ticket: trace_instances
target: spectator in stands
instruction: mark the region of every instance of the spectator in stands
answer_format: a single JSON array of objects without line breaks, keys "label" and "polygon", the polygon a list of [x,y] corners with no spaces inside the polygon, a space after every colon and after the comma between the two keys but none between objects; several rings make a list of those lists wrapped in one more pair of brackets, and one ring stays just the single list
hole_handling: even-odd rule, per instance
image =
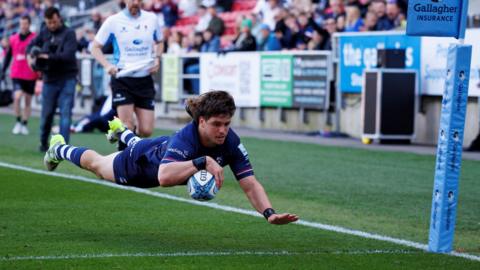
[{"label": "spectator in stands", "polygon": [[326,45],[327,45],[328,37],[329,35],[327,31],[323,29],[315,29],[313,33],[313,35],[310,41],[308,42],[307,47],[308,50],[327,50]]},{"label": "spectator in stands", "polygon": [[361,31],[374,31],[377,24],[377,16],[373,11],[369,11],[366,15],[364,20],[364,24],[361,28]]},{"label": "spectator in stands", "polygon": [[287,15],[289,16],[285,19],[285,23],[287,27],[285,31],[283,34],[281,41],[282,48],[287,49],[292,49],[296,48],[297,39],[299,38],[299,33],[298,35],[299,29],[298,24],[294,16],[292,15]]},{"label": "spectator in stands", "polygon": [[93,29],[95,32],[95,33],[99,30],[102,23],[102,16],[99,11],[95,9],[95,10],[92,11],[91,16],[91,20],[93,24]]},{"label": "spectator in stands", "polygon": [[[25,15],[20,20],[20,32],[11,36],[9,40],[10,46],[3,64],[2,71],[2,77],[5,76],[6,72],[11,60],[13,60],[10,70],[10,77],[12,78],[14,89],[14,110],[16,118],[16,123],[12,131],[13,134],[17,134],[28,135],[29,133],[27,126],[31,111],[31,100],[34,93],[35,83],[38,78],[37,73],[32,70],[28,65],[26,55],[26,49],[31,40],[35,37],[35,33],[30,32],[31,18]],[[23,113],[22,113],[20,101],[24,98],[24,104]]]},{"label": "spectator in stands", "polygon": [[362,28],[364,24],[364,22],[361,17],[361,12],[359,8],[356,4],[351,4],[346,7],[346,21],[345,32],[359,32]]},{"label": "spectator in stands", "polygon": [[[200,52],[200,49],[203,43],[203,38],[202,33],[191,31],[187,35],[183,37],[182,42],[182,49],[186,52]],[[200,40],[198,44],[197,41],[199,38],[200,38]]]},{"label": "spectator in stands", "polygon": [[328,18],[324,21],[324,23],[323,28],[327,31],[329,35],[328,34],[327,40],[325,43],[325,47],[323,47],[327,50],[332,50],[332,39],[333,35],[337,32],[337,24],[334,18],[332,17]]},{"label": "spectator in stands", "polygon": [[285,19],[288,17],[289,13],[287,9],[283,7],[281,8],[280,8],[278,13],[276,14],[274,18],[275,20],[275,28],[273,29],[276,33],[279,32],[285,32],[285,31],[287,27],[285,23]]},{"label": "spectator in stands", "polygon": [[197,32],[201,32],[205,31],[208,27],[211,19],[211,17],[210,13],[207,12],[207,8],[205,6],[201,5],[198,10],[199,21],[195,27],[195,31]]},{"label": "spectator in stands", "polygon": [[369,8],[371,0],[358,0],[357,3],[360,9],[362,18],[365,18],[366,15],[369,10]]},{"label": "spectator in stands", "polygon": [[253,35],[258,45],[258,41],[262,39],[261,29],[260,29],[263,24],[261,21],[261,18],[259,18],[253,14],[248,14],[246,17],[246,18],[251,20],[252,22],[251,34]]},{"label": "spectator in stands", "polygon": [[258,15],[256,16],[261,16],[262,20],[263,23],[267,24],[270,28],[270,29],[274,31],[276,22],[274,17],[279,11],[280,13],[281,4],[280,6],[279,0],[258,0],[257,4],[253,10],[253,14]]},{"label": "spectator in stands", "polygon": [[197,0],[179,0],[178,5],[179,13],[180,13],[182,17],[188,17],[192,16],[196,14],[198,9],[198,5]]},{"label": "spectator in stands", "polygon": [[208,8],[208,7],[215,6],[216,4],[216,0],[201,0],[201,5],[202,5]]},{"label": "spectator in stands", "polygon": [[375,29],[377,31],[383,31],[390,30],[394,28],[394,25],[392,21],[387,17],[386,12],[386,4],[385,0],[373,0],[371,4],[371,8],[373,12],[377,15],[377,23]]},{"label": "spectator in stands", "polygon": [[260,28],[261,30],[262,38],[257,42],[259,51],[278,51],[282,49],[280,42],[277,38],[275,34],[271,31],[269,26],[266,24],[262,24]]},{"label": "spectator in stands", "polygon": [[229,51],[255,51],[257,46],[256,43],[254,36],[251,34],[252,22],[250,19],[243,19],[240,27],[241,31],[237,38],[234,40],[233,44],[233,48],[230,48]]},{"label": "spectator in stands", "polygon": [[228,12],[232,10],[232,8],[234,0],[217,0],[216,3],[216,7],[219,12]]},{"label": "spectator in stands", "polygon": [[309,14],[313,13],[313,9],[312,0],[291,0],[291,3],[289,7],[292,12],[293,13],[297,15],[301,13],[304,13]]},{"label": "spectator in stands", "polygon": [[405,16],[400,8],[397,3],[397,0],[388,0],[386,7],[386,14],[388,18],[393,24],[393,28],[404,27],[406,26],[406,20]]},{"label": "spectator in stands", "polygon": [[170,54],[178,54],[182,53],[182,47],[181,47],[183,36],[181,32],[177,31],[173,31],[171,36],[169,37],[168,42],[168,48],[167,53]]},{"label": "spectator in stands", "polygon": [[194,32],[193,38],[193,42],[192,51],[199,52],[200,52],[202,47],[204,43],[204,41],[203,34],[199,32]]},{"label": "spectator in stands", "polygon": [[342,0],[329,0],[329,2],[328,9],[327,7],[324,11],[324,18],[334,18],[336,21],[339,16],[344,16],[344,6]]},{"label": "spectator in stands", "polygon": [[225,28],[225,24],[223,20],[219,17],[218,18],[217,12],[215,6],[210,6],[209,8],[208,6],[207,12],[210,14],[211,18],[209,23],[207,29],[210,29],[213,33],[214,35],[218,36],[222,36],[224,32]]},{"label": "spectator in stands", "polygon": [[46,151],[48,148],[48,141],[55,113],[58,105],[60,112],[60,132],[68,142],[69,139],[72,110],[74,106],[74,99],[77,70],[77,60],[75,55],[77,48],[77,44],[75,32],[64,25],[58,9],[54,7],[50,7],[44,11],[45,25],[40,32],[29,44],[27,51],[30,54],[36,55],[35,59],[30,59],[30,63],[38,69],[42,70],[43,85],[42,94],[42,106],[40,128],[40,151]]},{"label": "spectator in stands", "polygon": [[89,36],[91,36],[93,32],[93,30],[85,27],[86,28],[80,28],[76,29],[77,46],[77,50],[78,52],[87,53],[89,49],[89,47],[91,40],[89,40]]},{"label": "spectator in stands", "polygon": [[204,41],[201,47],[201,52],[218,52],[220,49],[220,40],[219,36],[215,35],[213,31],[210,29],[208,29],[203,32],[203,41]]},{"label": "spectator in stands", "polygon": [[178,8],[176,3],[172,0],[163,0],[163,4],[161,8],[161,12],[163,15],[164,22],[167,27],[171,27],[174,26],[178,18]]},{"label": "spectator in stands", "polygon": [[313,35],[314,29],[314,23],[312,19],[312,22],[307,14],[303,12],[298,15],[298,20],[297,18],[298,24],[298,36],[300,37],[308,43],[308,42]]},{"label": "spectator in stands", "polygon": [[296,41],[296,42],[294,50],[298,50],[300,51],[307,50],[307,46],[308,40],[304,37],[303,36],[299,38]]}]

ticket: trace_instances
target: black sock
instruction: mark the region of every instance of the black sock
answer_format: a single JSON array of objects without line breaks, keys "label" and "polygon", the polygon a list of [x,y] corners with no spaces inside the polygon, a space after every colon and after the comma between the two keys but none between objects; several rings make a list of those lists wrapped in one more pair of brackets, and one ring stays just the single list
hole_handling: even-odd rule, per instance
[{"label": "black sock", "polygon": [[21,122],[22,120],[21,121],[21,116],[17,116],[16,119],[17,122]]},{"label": "black sock", "polygon": [[23,120],[22,123],[24,126],[27,126],[28,122],[28,120]]}]

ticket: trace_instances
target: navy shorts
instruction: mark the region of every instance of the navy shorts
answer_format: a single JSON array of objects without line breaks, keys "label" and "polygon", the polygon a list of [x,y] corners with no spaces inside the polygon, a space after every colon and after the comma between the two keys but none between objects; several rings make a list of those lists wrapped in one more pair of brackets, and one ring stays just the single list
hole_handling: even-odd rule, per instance
[{"label": "navy shorts", "polygon": [[168,136],[159,137],[150,139],[143,139],[125,149],[114,158],[113,165],[114,177],[117,184],[144,188],[159,187],[158,174],[158,170],[159,166],[158,162],[154,163],[150,162],[146,157],[145,154],[156,147],[161,147],[164,142],[168,141]]}]

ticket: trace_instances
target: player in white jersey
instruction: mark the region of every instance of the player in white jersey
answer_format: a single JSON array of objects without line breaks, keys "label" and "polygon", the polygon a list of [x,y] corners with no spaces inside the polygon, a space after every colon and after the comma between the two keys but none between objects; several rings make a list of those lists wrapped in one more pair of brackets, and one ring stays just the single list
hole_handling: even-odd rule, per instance
[{"label": "player in white jersey", "polygon": [[[92,48],[92,55],[99,61],[112,77],[111,84],[113,95],[113,104],[121,121],[126,124],[129,129],[134,130],[142,137],[147,137],[152,134],[154,123],[154,101],[155,91],[151,74],[159,70],[161,53],[159,36],[161,33],[158,27],[157,18],[155,14],[140,9],[142,0],[126,0],[126,8],[105,20],[95,37]],[[113,44],[114,52],[114,64],[109,63],[100,49],[109,42]],[[137,119],[137,129],[135,130],[134,113]],[[126,146],[119,145],[120,150]]]}]

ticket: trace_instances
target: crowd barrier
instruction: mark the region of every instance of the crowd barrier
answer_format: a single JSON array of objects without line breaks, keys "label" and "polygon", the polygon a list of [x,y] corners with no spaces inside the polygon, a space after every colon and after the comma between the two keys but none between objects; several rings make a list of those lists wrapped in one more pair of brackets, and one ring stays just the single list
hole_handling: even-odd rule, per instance
[{"label": "crowd barrier", "polygon": [[[155,75],[155,86],[157,90],[157,117],[177,117],[179,113],[184,113],[182,103],[187,98],[211,90],[227,90],[233,95],[239,108],[237,123],[241,126],[301,132],[331,129],[356,137],[361,137],[362,131],[360,86],[363,70],[373,67],[376,62],[376,48],[406,48],[406,67],[417,71],[419,75],[419,107],[416,113],[415,142],[431,144],[435,144],[438,125],[439,109],[444,81],[442,70],[446,45],[451,41],[447,38],[417,38],[407,37],[402,33],[386,33],[350,34],[341,34],[334,37],[334,50],[330,52],[233,52],[225,54],[207,53],[197,54],[171,55],[165,54],[162,58],[161,71]],[[479,52],[474,50],[474,60],[472,66],[469,104],[467,112],[467,130],[465,136],[466,144],[477,135],[480,110],[475,97],[480,95],[478,86],[480,62]],[[102,85],[94,78],[95,64],[91,56],[81,56],[79,60],[81,85],[87,96],[96,94],[95,84],[106,86],[109,77],[104,73]],[[480,29],[469,29],[467,33],[467,43],[480,39]],[[330,89],[331,81],[336,81],[336,89]],[[330,104],[330,100],[335,100],[337,104]],[[335,112],[330,109],[336,107]]]}]

